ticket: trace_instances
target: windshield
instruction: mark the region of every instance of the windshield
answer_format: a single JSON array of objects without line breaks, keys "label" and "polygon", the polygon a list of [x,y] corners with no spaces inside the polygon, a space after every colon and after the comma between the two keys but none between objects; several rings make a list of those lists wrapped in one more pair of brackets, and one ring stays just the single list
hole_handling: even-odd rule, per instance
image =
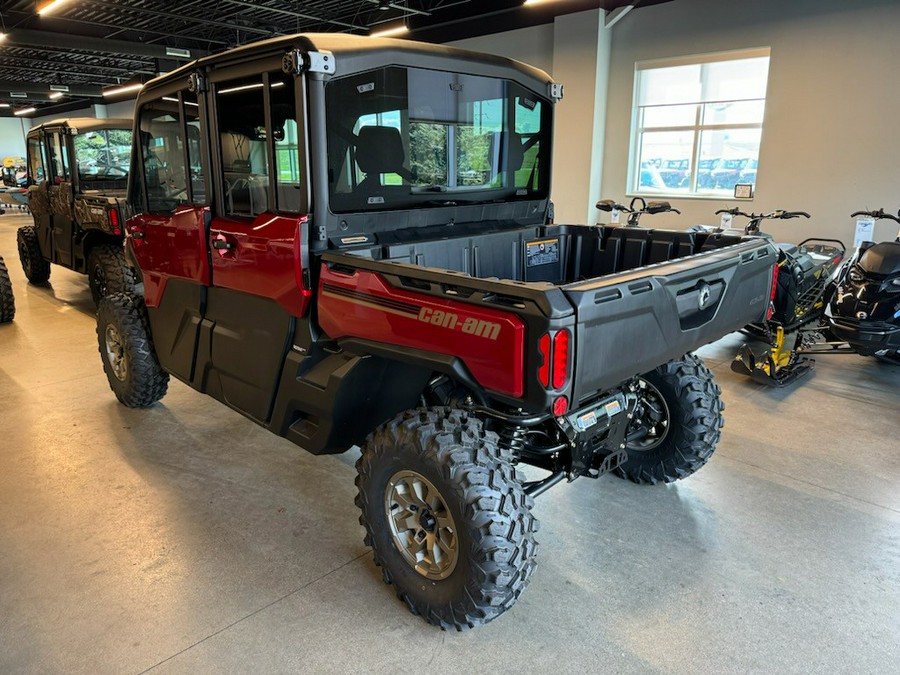
[{"label": "windshield", "polygon": [[95,180],[121,180],[127,178],[130,162],[132,129],[103,129],[79,134],[73,138],[76,162],[80,179],[88,181]]},{"label": "windshield", "polygon": [[502,200],[544,198],[548,192],[551,114],[549,102],[511,81],[415,68],[390,67],[331,81],[326,90],[330,197],[332,212],[436,206]]}]

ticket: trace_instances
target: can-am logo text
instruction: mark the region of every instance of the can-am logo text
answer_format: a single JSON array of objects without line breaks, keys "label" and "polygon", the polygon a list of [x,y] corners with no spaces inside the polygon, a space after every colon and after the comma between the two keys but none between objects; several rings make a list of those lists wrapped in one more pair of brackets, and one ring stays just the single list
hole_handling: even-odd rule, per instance
[{"label": "can-am logo text", "polygon": [[469,317],[462,320],[456,313],[426,307],[422,307],[419,312],[418,319],[423,322],[453,330],[458,330],[467,334],[492,340],[496,340],[502,327],[498,323],[477,319],[473,317]]}]

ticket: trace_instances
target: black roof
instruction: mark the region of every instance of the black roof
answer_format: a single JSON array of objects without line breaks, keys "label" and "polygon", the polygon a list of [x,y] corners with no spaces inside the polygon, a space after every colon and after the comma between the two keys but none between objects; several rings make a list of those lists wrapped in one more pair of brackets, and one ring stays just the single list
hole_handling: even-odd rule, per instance
[{"label": "black roof", "polygon": [[390,65],[412,65],[442,69],[452,68],[453,63],[479,66],[480,74],[511,77],[534,89],[543,92],[552,79],[547,73],[537,68],[509,58],[441,45],[402,39],[381,38],[337,33],[304,33],[269,39],[248,44],[228,51],[198,59],[147,83],[141,94],[186,77],[196,70],[216,67],[269,56],[281,55],[293,49],[299,49],[304,52],[332,52],[335,63],[335,77]]},{"label": "black roof", "polygon": [[75,130],[79,133],[94,131],[105,129],[119,129],[132,130],[133,122],[130,118],[106,118],[102,119],[92,118],[62,118],[53,120],[31,127],[27,134],[30,138],[36,135],[42,130],[47,131],[61,129],[66,129]]}]

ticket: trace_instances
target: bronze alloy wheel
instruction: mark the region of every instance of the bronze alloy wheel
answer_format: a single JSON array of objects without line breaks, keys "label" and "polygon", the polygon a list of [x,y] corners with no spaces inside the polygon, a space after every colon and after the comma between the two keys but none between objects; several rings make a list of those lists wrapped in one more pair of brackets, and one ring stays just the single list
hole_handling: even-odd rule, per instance
[{"label": "bronze alloy wheel", "polygon": [[128,357],[126,351],[126,347],[116,327],[112,324],[108,324],[105,331],[105,344],[108,362],[115,376],[119,381],[124,382],[127,376],[128,368]]},{"label": "bronze alloy wheel", "polygon": [[447,578],[455,569],[458,558],[458,546],[456,525],[441,494],[430,481],[416,471],[404,470],[396,473],[389,480],[385,490],[385,510],[394,544],[405,560],[421,575],[431,580],[441,580]]}]

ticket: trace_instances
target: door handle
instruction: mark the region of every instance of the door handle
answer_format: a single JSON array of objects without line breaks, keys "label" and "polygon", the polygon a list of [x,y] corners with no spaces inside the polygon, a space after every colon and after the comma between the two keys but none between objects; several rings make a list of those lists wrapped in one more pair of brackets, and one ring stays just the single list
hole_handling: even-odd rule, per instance
[{"label": "door handle", "polygon": [[235,244],[226,240],[227,239],[221,238],[223,239],[214,239],[212,243],[214,249],[222,251],[231,250],[235,249]]}]

